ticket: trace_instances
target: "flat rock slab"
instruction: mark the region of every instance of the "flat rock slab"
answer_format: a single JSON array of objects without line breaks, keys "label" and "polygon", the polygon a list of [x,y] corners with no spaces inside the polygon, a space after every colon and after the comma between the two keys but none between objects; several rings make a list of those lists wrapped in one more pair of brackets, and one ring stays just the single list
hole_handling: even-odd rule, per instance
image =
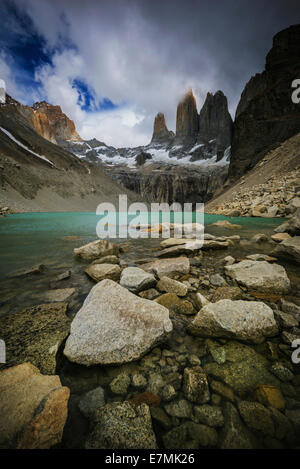
[{"label": "flat rock slab", "polygon": [[85,273],[90,277],[96,282],[99,282],[104,279],[119,280],[121,274],[121,270],[118,264],[92,264],[85,269]]},{"label": "flat rock slab", "polygon": [[171,278],[179,274],[180,275],[188,274],[190,270],[190,262],[188,258],[182,256],[182,257],[173,258],[169,259],[164,259],[156,260],[139,266],[144,270],[148,272],[152,272],[156,274],[160,279],[164,276],[171,277]]},{"label": "flat rock slab", "polygon": [[103,256],[114,255],[118,254],[119,250],[117,245],[106,240],[97,240],[82,246],[74,249],[74,255],[78,258],[85,260],[94,260]]},{"label": "flat rock slab", "polygon": [[231,341],[223,346],[226,358],[226,363],[220,364],[215,362],[206,364],[203,367],[206,374],[223,383],[230,387],[238,396],[244,398],[255,392],[257,386],[262,383],[266,385],[279,386],[279,381],[274,375],[269,372],[270,362],[263,356],[255,351],[253,347],[236,342]]},{"label": "flat rock slab", "polygon": [[179,296],[184,296],[186,295],[188,291],[188,287],[184,284],[175,280],[165,276],[161,278],[157,284],[158,291],[170,293],[174,293]]},{"label": "flat rock slab", "polygon": [[29,361],[39,368],[43,374],[55,374],[56,372],[59,348],[68,335],[71,321],[66,314],[67,310],[67,303],[54,302],[54,303],[43,304],[24,309],[17,313],[11,314],[1,317],[1,338],[6,342],[6,355],[7,363],[1,367],[4,367],[16,365],[24,362]]},{"label": "flat rock slab", "polygon": [[44,295],[46,299],[52,302],[61,302],[65,301],[76,292],[75,288],[66,288],[64,289],[55,289],[47,291]]},{"label": "flat rock slab", "polygon": [[94,419],[92,432],[88,436],[85,447],[88,449],[156,449],[157,445],[156,438],[152,426],[152,421],[149,406],[146,404],[136,405],[132,405],[127,401],[123,402],[118,402],[107,404],[98,410]]},{"label": "flat rock slab", "polygon": [[126,363],[140,358],[154,346],[166,338],[172,327],[168,309],[152,301],[143,299],[135,295],[113,281],[108,279],[102,281],[92,288],[82,307],[75,317],[71,325],[71,333],[66,343],[64,353],[70,361],[89,366],[97,364],[105,365]]},{"label": "flat rock slab", "polygon": [[62,387],[58,376],[43,376],[36,367],[29,363],[25,363],[21,365],[15,366],[0,372],[0,391],[1,395],[0,406],[0,448],[37,449],[47,449],[61,442],[64,427],[67,416],[67,408],[70,391],[68,387]]},{"label": "flat rock slab", "polygon": [[275,264],[270,264],[265,261],[257,261],[245,260],[236,264],[228,266],[225,266],[225,271],[228,276],[235,280],[241,285],[246,287],[250,290],[255,290],[265,292],[288,293],[290,286],[290,281],[283,266]]},{"label": "flat rock slab", "polygon": [[144,290],[146,290],[156,285],[156,280],[154,276],[140,268],[134,267],[128,267],[123,270],[120,281],[120,285],[126,288],[130,291],[134,293],[138,293]]},{"label": "flat rock slab", "polygon": [[206,337],[225,338],[229,338],[236,339],[252,343],[262,343],[266,337],[277,335],[278,330],[272,309],[262,302],[237,300],[233,301],[228,299],[224,299],[215,303],[211,303],[203,307],[197,315],[189,327],[190,332],[195,335]]}]

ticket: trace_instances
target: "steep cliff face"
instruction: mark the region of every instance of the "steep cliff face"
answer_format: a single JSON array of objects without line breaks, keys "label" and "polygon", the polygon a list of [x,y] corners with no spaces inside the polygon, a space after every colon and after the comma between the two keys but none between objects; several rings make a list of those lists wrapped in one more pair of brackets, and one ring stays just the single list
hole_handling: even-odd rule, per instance
[{"label": "steep cliff face", "polygon": [[51,105],[44,101],[34,103],[32,107],[24,105],[14,99],[8,95],[6,95],[6,105],[14,105],[16,110],[38,134],[47,140],[53,143],[58,144],[67,140],[75,142],[83,142],[76,130],[74,122],[63,113],[60,106]]},{"label": "steep cliff face", "polygon": [[218,187],[224,183],[227,175],[227,167],[223,166],[219,167],[202,169],[200,168],[175,165],[164,165],[157,163],[151,163],[141,169],[134,170],[124,167],[120,167],[110,168],[107,173],[126,188],[139,194],[145,200],[149,202],[166,202],[170,204],[174,202],[185,203],[195,203],[205,202],[210,199]]},{"label": "steep cliff face", "polygon": [[163,113],[158,113],[155,118],[154,122],[152,139],[151,142],[167,142],[171,140],[174,136],[173,132],[168,130],[165,120],[165,117]]},{"label": "steep cliff face", "polygon": [[279,146],[283,142],[300,131],[300,105],[292,102],[291,96],[293,91],[291,87],[292,81],[300,77],[300,25],[294,25],[276,34],[273,40],[273,46],[267,56],[265,69],[263,73],[255,75],[246,86],[242,94],[237,110],[233,130],[233,135],[229,176],[231,180],[235,180],[256,164],[269,151]]},{"label": "steep cliff face", "polygon": [[61,107],[48,104],[46,101],[33,103],[33,106],[25,111],[35,130],[43,137],[53,143],[58,143],[65,140],[78,141],[82,140],[76,130],[74,122],[63,113]]},{"label": "steep cliff face", "polygon": [[217,151],[223,153],[226,148],[231,145],[232,131],[232,119],[228,109],[227,97],[224,95],[222,91],[218,91],[214,94],[208,93],[204,104],[200,112],[199,119],[199,127],[198,142],[209,141],[212,139],[216,139],[217,145]]},{"label": "steep cliff face", "polygon": [[182,101],[178,105],[177,109],[176,124],[176,143],[188,143],[196,138],[198,131],[199,126],[197,109],[196,100],[191,89],[188,93],[186,93]]}]

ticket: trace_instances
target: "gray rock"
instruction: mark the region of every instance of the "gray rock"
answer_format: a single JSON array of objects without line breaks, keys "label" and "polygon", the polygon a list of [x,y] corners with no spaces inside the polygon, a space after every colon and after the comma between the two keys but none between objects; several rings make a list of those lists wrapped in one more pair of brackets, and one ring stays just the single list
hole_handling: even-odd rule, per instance
[{"label": "gray rock", "polygon": [[279,362],[275,362],[270,369],[270,371],[282,381],[284,382],[291,381],[294,377],[293,373],[283,364]]},{"label": "gray rock", "polygon": [[184,284],[168,277],[165,276],[161,278],[157,284],[158,291],[170,293],[174,293],[179,296],[184,296],[186,295],[188,291],[188,287]]},{"label": "gray rock", "polygon": [[117,402],[106,405],[97,410],[93,423],[92,431],[88,436],[85,446],[86,449],[156,449],[157,445],[156,438],[152,426],[152,421],[150,411],[148,405],[144,404],[132,406],[128,401],[122,403]]},{"label": "gray rock", "polygon": [[91,264],[91,265],[87,267],[85,271],[88,276],[92,278],[95,282],[99,282],[104,279],[109,279],[117,281],[120,277],[121,271],[120,267],[118,265],[108,264]]},{"label": "gray rock", "polygon": [[188,419],[191,418],[193,412],[192,405],[191,403],[186,400],[182,399],[181,400],[172,402],[168,404],[165,405],[165,409],[168,414],[173,417],[184,418]]},{"label": "gray rock", "polygon": [[110,384],[110,390],[111,390],[113,394],[120,395],[126,395],[129,386],[131,381],[130,377],[125,373],[122,373],[118,375],[118,376],[114,378]]},{"label": "gray rock", "polygon": [[278,256],[279,257],[287,258],[288,260],[292,260],[293,262],[300,263],[300,236],[294,236],[294,237],[283,241],[277,245],[274,251],[274,255]]},{"label": "gray rock", "polygon": [[126,288],[130,291],[134,293],[138,293],[144,290],[146,290],[156,285],[156,280],[153,275],[144,271],[143,269],[135,267],[126,267],[122,272],[120,280],[120,285]]},{"label": "gray rock", "polygon": [[173,278],[179,274],[188,274],[190,270],[190,263],[188,258],[184,257],[179,257],[175,258],[167,259],[162,259],[156,260],[139,266],[146,271],[155,273],[159,278],[166,276]]},{"label": "gray rock", "polygon": [[194,411],[195,419],[198,423],[202,423],[211,427],[222,427],[224,424],[224,419],[223,414],[221,408],[217,406],[213,406],[208,404],[204,404],[204,405],[194,407]]},{"label": "gray rock", "polygon": [[221,434],[221,449],[254,449],[255,447],[253,440],[250,434],[245,426],[242,422],[236,409],[231,403],[227,402],[224,408],[224,412],[225,424],[224,429]]},{"label": "gray rock", "polygon": [[132,383],[133,387],[137,388],[138,389],[142,389],[146,388],[147,384],[147,380],[143,375],[139,373],[136,373],[132,375]]},{"label": "gray rock", "polygon": [[71,333],[66,343],[64,353],[70,361],[89,366],[96,364],[120,364],[139,359],[148,351],[167,337],[168,333],[172,331],[172,324],[169,317],[168,309],[152,301],[141,299],[111,280],[103,280],[92,288],[82,307],[75,317],[71,325]]},{"label": "gray rock", "polygon": [[251,429],[261,432],[264,436],[274,436],[275,431],[273,421],[269,410],[261,404],[256,402],[240,401],[238,405],[239,412],[247,426]]},{"label": "gray rock", "polygon": [[82,398],[80,399],[79,404],[79,408],[83,415],[88,418],[92,418],[96,410],[105,404],[104,389],[100,386],[84,394]]},{"label": "gray rock", "polygon": [[220,287],[226,285],[226,282],[223,277],[219,274],[215,274],[210,277],[210,282],[213,286],[217,286]]},{"label": "gray rock", "polygon": [[225,266],[225,271],[228,276],[235,280],[241,285],[246,287],[250,290],[254,290],[263,292],[280,293],[287,293],[290,287],[290,283],[285,270],[282,266],[274,264],[270,264],[264,261],[257,261],[245,260],[230,266]]},{"label": "gray rock", "polygon": [[103,256],[112,255],[117,255],[119,250],[117,245],[106,240],[97,240],[95,241],[74,249],[74,255],[79,258],[85,260],[92,260],[97,259]]},{"label": "gray rock", "polygon": [[189,326],[189,331],[194,335],[206,337],[214,337],[233,338],[254,343],[260,343],[264,341],[265,337],[277,335],[278,331],[273,312],[270,307],[261,302],[240,300],[234,301],[225,299],[215,303],[211,303],[203,307]]}]

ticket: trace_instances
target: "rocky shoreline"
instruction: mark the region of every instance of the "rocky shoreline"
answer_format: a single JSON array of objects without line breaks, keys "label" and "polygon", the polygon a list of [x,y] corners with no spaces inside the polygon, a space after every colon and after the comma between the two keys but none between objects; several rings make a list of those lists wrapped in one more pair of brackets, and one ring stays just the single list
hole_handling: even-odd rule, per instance
[{"label": "rocky shoreline", "polygon": [[[53,286],[47,302],[1,318],[3,339],[7,342],[8,365],[0,373],[0,387],[4,392],[0,407],[0,447],[131,448],[199,449],[204,448],[296,448],[299,444],[300,408],[300,380],[299,367],[291,361],[293,340],[300,338],[300,278],[296,250],[299,254],[297,213],[275,232],[289,232],[287,240],[273,239],[259,234],[248,240],[241,239],[241,229],[227,222],[229,236],[217,236],[207,233],[201,250],[194,239],[179,240],[172,238],[158,242],[152,256],[143,259],[143,253],[128,264],[126,253],[131,246],[127,243],[121,245],[99,240],[73,250],[86,275],[94,284],[84,301],[70,309],[74,292],[68,283],[69,273],[63,271]],[[22,398],[22,419],[11,411],[21,399],[25,387],[35,390],[37,398],[34,402],[29,394]],[[246,255],[238,254],[242,246]],[[34,275],[35,269],[25,275]]]}]

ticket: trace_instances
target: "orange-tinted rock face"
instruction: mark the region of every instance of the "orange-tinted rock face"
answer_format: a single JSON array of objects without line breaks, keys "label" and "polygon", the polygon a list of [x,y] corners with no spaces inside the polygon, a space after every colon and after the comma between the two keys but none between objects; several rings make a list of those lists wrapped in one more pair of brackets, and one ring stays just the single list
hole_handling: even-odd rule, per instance
[{"label": "orange-tinted rock face", "polygon": [[62,111],[60,106],[52,106],[44,101],[35,103],[32,107],[33,112],[32,119],[33,126],[38,133],[48,140],[54,143],[64,140],[81,141],[81,138],[77,132],[73,121],[68,118]]},{"label": "orange-tinted rock face", "polygon": [[165,117],[163,113],[158,113],[155,118],[153,132],[152,141],[157,140],[164,140],[172,138],[174,136],[173,132],[169,131],[166,124],[165,119]]},{"label": "orange-tinted rock face", "polygon": [[183,139],[193,138],[197,135],[199,122],[198,121],[198,117],[196,100],[191,89],[184,97],[177,107],[176,130],[176,138]]}]

